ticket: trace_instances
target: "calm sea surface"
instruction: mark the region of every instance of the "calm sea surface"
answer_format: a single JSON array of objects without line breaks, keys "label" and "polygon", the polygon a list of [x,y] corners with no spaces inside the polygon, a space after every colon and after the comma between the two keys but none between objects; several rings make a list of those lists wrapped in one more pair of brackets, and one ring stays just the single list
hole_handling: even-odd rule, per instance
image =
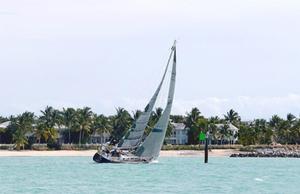
[{"label": "calm sea surface", "polygon": [[203,164],[203,158],[196,157],[186,158],[160,158],[158,163],[144,164],[95,164],[90,157],[0,157],[0,193],[6,194],[13,193],[113,193],[135,193],[139,194],[146,193],[182,193],[186,194],[191,193],[249,193],[253,194],[260,193],[300,193],[300,159],[285,159],[275,158],[271,159],[243,158],[232,158],[218,157],[210,158],[209,164]]}]

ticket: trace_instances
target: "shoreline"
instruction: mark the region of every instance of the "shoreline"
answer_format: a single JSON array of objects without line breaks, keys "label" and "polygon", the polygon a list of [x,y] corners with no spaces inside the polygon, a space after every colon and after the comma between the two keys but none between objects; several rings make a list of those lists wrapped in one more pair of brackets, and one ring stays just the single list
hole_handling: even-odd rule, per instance
[{"label": "shoreline", "polygon": [[[46,156],[51,157],[91,157],[95,154],[97,150],[82,150],[78,151],[74,150],[64,150],[46,151],[24,150],[20,151],[16,151],[0,150],[0,158],[3,157],[42,157]],[[204,156],[204,152],[203,150],[199,151],[191,150],[162,150],[160,153],[160,157],[202,157]],[[214,149],[210,151],[209,152],[209,156],[212,157],[228,157],[232,154],[240,152],[238,150],[230,149]]]}]

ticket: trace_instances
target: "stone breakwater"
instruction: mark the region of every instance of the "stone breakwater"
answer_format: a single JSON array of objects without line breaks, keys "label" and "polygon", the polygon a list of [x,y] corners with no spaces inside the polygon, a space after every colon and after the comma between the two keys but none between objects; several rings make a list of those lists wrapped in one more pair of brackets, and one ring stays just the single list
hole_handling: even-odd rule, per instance
[{"label": "stone breakwater", "polygon": [[235,153],[230,155],[230,157],[282,157],[287,158],[285,157],[294,158],[300,158],[300,149],[282,148],[259,148],[261,149],[252,150],[254,151]]}]

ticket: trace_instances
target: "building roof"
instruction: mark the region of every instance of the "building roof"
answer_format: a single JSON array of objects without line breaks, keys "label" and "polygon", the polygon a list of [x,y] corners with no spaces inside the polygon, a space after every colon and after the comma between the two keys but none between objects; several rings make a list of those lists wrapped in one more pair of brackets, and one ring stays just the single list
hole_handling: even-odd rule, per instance
[{"label": "building roof", "polygon": [[4,128],[4,129],[8,127],[10,125],[11,121],[7,121],[5,122],[4,122],[0,124],[0,128]]},{"label": "building roof", "polygon": [[172,121],[171,125],[172,124],[175,130],[185,130],[186,128],[184,123],[173,123]]},{"label": "building roof", "polygon": [[[232,124],[230,123],[226,125],[228,125],[228,130],[230,130],[234,132],[236,132],[240,130],[235,126]],[[215,125],[219,128],[224,127],[225,124],[217,124]]]}]

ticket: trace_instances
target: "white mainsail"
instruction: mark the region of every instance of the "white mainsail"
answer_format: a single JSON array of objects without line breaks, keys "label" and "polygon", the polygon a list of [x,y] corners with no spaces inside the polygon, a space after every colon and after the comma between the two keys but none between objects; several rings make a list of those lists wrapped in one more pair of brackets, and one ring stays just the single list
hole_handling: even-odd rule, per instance
[{"label": "white mainsail", "polygon": [[157,122],[151,132],[147,137],[143,143],[139,146],[136,152],[136,155],[140,157],[147,158],[151,158],[151,160],[155,160],[159,155],[165,136],[169,120],[171,110],[173,101],[175,88],[176,70],[176,47],[175,42],[173,48],[172,46],[173,56],[173,62],[171,78],[169,89],[168,99],[167,104],[162,115]]},{"label": "white mainsail", "polygon": [[144,113],[143,111],[131,128],[127,133],[122,139],[118,145],[119,150],[120,149],[131,149],[136,148],[141,141],[144,134],[145,129],[149,120],[150,116],[160,91],[166,75],[169,65],[172,55],[174,50],[172,48],[172,52],[170,54],[165,71],[164,72],[162,79],[158,86],[158,87],[155,92],[147,106],[145,108]]}]

